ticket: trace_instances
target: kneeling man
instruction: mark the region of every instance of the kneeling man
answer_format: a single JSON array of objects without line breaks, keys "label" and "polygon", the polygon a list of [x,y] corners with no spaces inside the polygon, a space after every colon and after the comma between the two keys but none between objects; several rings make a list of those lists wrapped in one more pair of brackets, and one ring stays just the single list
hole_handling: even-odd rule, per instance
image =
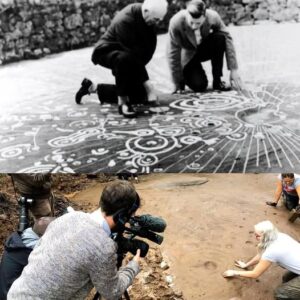
[{"label": "kneeling man", "polygon": [[211,59],[213,80],[213,89],[221,91],[229,90],[230,88],[225,86],[225,84],[221,79],[222,75],[224,52],[226,56],[227,64],[230,74],[230,79],[231,85],[240,90],[242,89],[242,81],[238,72],[238,67],[235,50],[231,36],[218,13],[210,9],[206,9],[205,3],[200,0],[192,0],[187,3],[186,9],[180,11],[171,18],[169,26],[168,60],[173,83],[175,84],[174,93],[183,91],[186,85],[195,92],[204,92],[209,84],[204,69],[200,63]]}]

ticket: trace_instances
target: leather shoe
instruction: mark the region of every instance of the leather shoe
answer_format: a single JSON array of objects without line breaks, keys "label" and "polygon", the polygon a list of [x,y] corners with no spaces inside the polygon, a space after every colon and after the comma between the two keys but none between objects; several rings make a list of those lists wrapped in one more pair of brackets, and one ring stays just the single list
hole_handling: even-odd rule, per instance
[{"label": "leather shoe", "polygon": [[224,82],[220,80],[214,80],[213,84],[213,88],[214,90],[223,91],[230,91],[231,89],[231,87],[225,85],[225,82]]},{"label": "leather shoe", "polygon": [[127,118],[135,118],[137,115],[137,113],[133,111],[132,107],[128,105],[124,104],[118,106],[118,110],[119,114],[120,114]]},{"label": "leather shoe", "polygon": [[80,104],[81,102],[82,97],[88,94],[90,94],[89,91],[90,86],[92,85],[92,81],[86,78],[84,78],[81,84],[81,86],[79,90],[77,92],[75,96],[75,100],[77,104]]}]

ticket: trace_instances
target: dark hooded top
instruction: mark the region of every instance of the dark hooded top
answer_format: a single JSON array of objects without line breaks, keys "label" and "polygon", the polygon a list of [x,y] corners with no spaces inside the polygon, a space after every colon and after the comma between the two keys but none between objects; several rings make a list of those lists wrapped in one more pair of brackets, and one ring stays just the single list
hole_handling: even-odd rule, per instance
[{"label": "dark hooded top", "polygon": [[13,282],[20,276],[22,272],[24,267],[28,264],[28,258],[32,250],[31,248],[28,248],[23,244],[21,236],[18,232],[13,232],[7,239],[5,243],[4,253],[3,254],[0,265],[0,300],[7,300],[7,294]]}]

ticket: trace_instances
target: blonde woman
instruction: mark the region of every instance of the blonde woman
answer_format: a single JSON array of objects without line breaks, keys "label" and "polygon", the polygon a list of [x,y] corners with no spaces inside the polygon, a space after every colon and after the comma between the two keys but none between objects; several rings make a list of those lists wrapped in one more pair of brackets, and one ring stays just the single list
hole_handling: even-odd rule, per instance
[{"label": "blonde woman", "polygon": [[275,226],[269,221],[263,221],[254,226],[256,239],[259,241],[258,248],[258,254],[246,263],[240,260],[235,261],[235,265],[243,270],[255,265],[254,270],[245,270],[241,271],[235,270],[228,270],[223,273],[223,276],[227,278],[234,277],[259,278],[274,262],[288,271],[283,275],[283,282],[275,291],[275,299],[279,300],[286,299],[294,300],[295,299],[300,299],[300,244],[289,235],[279,232]]}]

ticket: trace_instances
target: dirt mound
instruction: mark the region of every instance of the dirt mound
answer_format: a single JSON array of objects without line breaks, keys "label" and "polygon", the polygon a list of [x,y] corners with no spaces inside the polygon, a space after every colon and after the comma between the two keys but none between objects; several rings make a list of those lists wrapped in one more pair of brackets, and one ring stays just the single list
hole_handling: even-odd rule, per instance
[{"label": "dirt mound", "polygon": [[[52,174],[52,188],[55,199],[55,217],[59,216],[63,214],[68,206],[72,206],[76,210],[88,211],[91,208],[89,203],[82,203],[78,204],[69,200],[67,195],[82,190],[91,185],[94,181],[99,182],[105,182],[111,180],[111,176],[101,175],[84,175],[56,174]],[[3,247],[6,238],[13,232],[17,230],[19,219],[19,208],[17,202],[17,197],[19,196],[15,191],[10,176],[2,174],[0,177],[0,256],[2,255]]]},{"label": "dirt mound", "polygon": [[[131,300],[185,300],[185,299],[181,291],[177,290],[174,286],[173,281],[173,275],[169,271],[169,265],[166,259],[162,256],[160,248],[155,246],[150,248],[148,253],[145,258],[141,260],[141,271],[135,279],[133,285],[127,290]],[[92,300],[96,292],[94,289],[86,300]],[[133,258],[129,256],[124,260],[123,265]]]},{"label": "dirt mound", "polygon": [[169,265],[166,259],[162,255],[159,247],[154,247],[149,249],[149,251],[145,259],[143,259],[141,268],[142,270],[139,275],[138,275],[134,284],[129,290],[129,293],[132,300],[157,300],[155,299],[164,300],[184,300],[182,292],[175,289],[173,282],[174,278],[169,271]]},{"label": "dirt mound", "polygon": [[16,202],[17,201],[12,201],[11,198],[10,194],[9,194],[5,192],[1,192],[0,195],[0,254],[2,254],[4,243],[9,234],[16,230],[16,229],[18,222],[18,206]]}]

